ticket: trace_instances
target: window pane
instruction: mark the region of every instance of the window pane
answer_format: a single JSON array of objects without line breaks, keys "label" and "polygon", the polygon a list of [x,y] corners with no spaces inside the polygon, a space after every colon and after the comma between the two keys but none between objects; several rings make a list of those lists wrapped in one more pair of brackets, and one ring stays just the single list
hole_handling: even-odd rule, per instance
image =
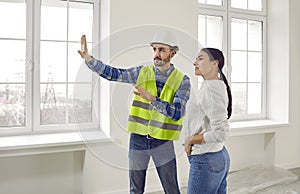
[{"label": "window pane", "polygon": [[205,0],[198,0],[198,3],[202,3],[205,4]]},{"label": "window pane", "polygon": [[18,38],[25,39],[26,37],[26,4],[24,0],[15,0],[12,2],[8,2],[6,1],[4,2],[0,0],[0,24],[1,28],[0,33],[0,38]]},{"label": "window pane", "polygon": [[0,84],[0,127],[23,127],[25,126],[26,118],[25,120],[26,115],[25,106],[25,84]]},{"label": "window pane", "polygon": [[207,45],[210,47],[218,48],[218,49],[222,50],[222,46],[223,30],[223,24],[222,17],[212,16],[207,16]]},{"label": "window pane", "polygon": [[199,39],[198,44],[198,48],[200,48],[207,44],[206,41],[206,16],[204,15],[199,15],[198,18],[198,41]]},{"label": "window pane", "polygon": [[207,4],[214,5],[218,5],[222,6],[223,5],[222,0],[207,0]]},{"label": "window pane", "polygon": [[262,0],[248,0],[248,8],[249,10],[262,11]]},{"label": "window pane", "polygon": [[248,21],[248,49],[254,51],[262,51],[262,22],[252,21]]},{"label": "window pane", "polygon": [[231,66],[232,64],[231,81],[233,82],[246,82],[247,80],[247,52],[241,51],[232,51],[231,54]]},{"label": "window pane", "polygon": [[246,84],[240,84],[232,83],[231,85],[232,95],[233,103],[232,107],[233,111],[233,114],[238,115],[242,115],[247,113],[247,99],[246,88]]},{"label": "window pane", "polygon": [[245,9],[257,11],[262,11],[262,0],[231,0],[231,6],[232,8]]},{"label": "window pane", "polygon": [[199,43],[198,47],[200,48],[204,46],[207,46],[217,48],[221,50],[222,50],[223,29],[223,18],[220,16],[198,15],[198,37]]},{"label": "window pane", "polygon": [[26,41],[20,40],[0,40],[0,49],[1,65],[0,78],[0,82],[20,82],[24,83],[25,81],[25,75],[26,65],[25,61],[26,47]]},{"label": "window pane", "polygon": [[92,38],[92,34],[93,16],[93,4],[89,3],[70,2],[69,5],[69,41],[79,41],[82,34],[86,34],[87,36],[87,41],[91,42]]},{"label": "window pane", "polygon": [[248,81],[251,82],[262,82],[262,54],[258,52],[249,52],[248,55]]},{"label": "window pane", "polygon": [[66,85],[64,84],[55,84],[50,83],[46,84],[41,84],[41,92],[40,113],[40,123],[41,125],[50,124],[65,124],[66,122]]},{"label": "window pane", "polygon": [[261,113],[261,84],[259,83],[251,83],[249,84],[248,85],[248,114],[257,114]]},{"label": "window pane", "polygon": [[70,84],[69,87],[69,104],[68,108],[69,116],[69,122],[72,123],[90,123],[92,120],[92,93],[92,89],[91,84]]},{"label": "window pane", "polygon": [[77,52],[78,48],[80,48],[80,43],[69,43],[68,48],[68,81],[71,82],[92,82],[92,73],[87,67],[87,66],[82,64],[83,62],[83,61],[80,56]]},{"label": "window pane", "polygon": [[231,26],[231,48],[235,50],[246,50],[247,48],[247,22],[246,20],[238,19],[232,19]]},{"label": "window pane", "polygon": [[40,77],[41,82],[52,82],[50,81],[59,82],[66,82],[66,64],[67,48],[67,44],[63,42],[57,42],[41,41],[40,52],[40,65],[41,79]]},{"label": "window pane", "polygon": [[63,1],[59,0],[56,1],[52,0],[44,0],[42,1],[41,12],[41,39],[44,40],[67,40],[67,1]]},{"label": "window pane", "polygon": [[247,9],[247,0],[231,0],[231,6],[232,8]]}]

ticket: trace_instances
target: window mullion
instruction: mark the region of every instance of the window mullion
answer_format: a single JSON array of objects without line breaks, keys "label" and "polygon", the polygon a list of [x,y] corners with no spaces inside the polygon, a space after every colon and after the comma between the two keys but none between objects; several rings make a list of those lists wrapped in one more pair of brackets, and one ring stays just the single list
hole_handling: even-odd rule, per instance
[{"label": "window mullion", "polygon": [[[245,20],[247,21],[246,30],[247,37],[246,40],[246,114],[248,114],[249,110],[249,58],[248,60],[249,54],[249,48],[248,50],[249,46],[249,20]],[[247,7],[248,5],[248,0],[247,2]]]},{"label": "window mullion", "polygon": [[[104,22],[101,20],[100,22],[101,15],[100,11],[101,7],[100,4],[100,0],[95,0],[94,4],[93,17],[93,39],[92,37],[93,43],[93,55],[96,56],[100,54],[99,58],[105,58],[102,55],[101,51],[104,51],[99,47],[106,46],[101,44],[108,40],[107,39],[104,41],[100,41],[102,37],[101,38],[100,33],[101,31],[100,26],[102,26],[101,22]],[[91,92],[92,98],[92,119],[93,123],[92,124],[96,127],[100,127],[100,107],[100,89],[101,81],[94,75],[92,75],[92,88]],[[105,50],[107,49],[109,48],[105,48]],[[108,53],[107,56],[109,55]]]},{"label": "window mullion", "polygon": [[[228,12],[227,12],[223,14],[223,43],[222,43],[225,60],[225,64],[226,72],[224,72],[227,77],[230,86],[230,82],[231,83],[228,71],[229,72],[231,68],[229,61],[229,49],[228,47],[230,39],[231,41],[230,34],[228,32],[230,28],[228,20],[229,16],[228,17]],[[224,0],[224,5],[227,9],[228,5],[228,1],[226,0]]]},{"label": "window mullion", "polygon": [[227,73],[228,77],[227,78],[229,83],[231,84],[231,75],[232,71],[231,58],[231,22],[232,18],[227,11],[227,33],[228,33],[226,37],[227,45],[227,68],[228,66]]},{"label": "window mullion", "polygon": [[69,0],[67,0],[67,25],[66,23],[67,28],[67,32],[66,49],[66,89],[65,87],[66,93],[66,105],[65,110],[66,114],[65,116],[66,124],[69,124],[69,107],[68,109],[69,105],[69,80],[68,76],[69,68],[68,70],[69,65],[68,63],[68,59],[69,51],[68,53],[69,41],[69,7],[70,9],[69,4]]},{"label": "window mullion", "polygon": [[207,17],[209,16],[205,15],[205,30],[206,28],[205,35],[205,43],[204,47],[207,47],[208,42],[207,39],[207,32],[208,34],[207,30],[208,32],[207,25]]},{"label": "window mullion", "polygon": [[[266,22],[266,18],[263,18],[262,23],[262,59],[263,60],[262,63],[263,64],[262,71],[262,91],[262,113],[266,118],[266,107],[267,89],[267,80],[266,75],[267,75],[266,71],[267,67],[267,46],[266,33],[267,35],[266,29],[267,31]],[[265,4],[264,7],[265,8],[266,8]],[[266,3],[265,1],[262,2]]]},{"label": "window mullion", "polygon": [[41,1],[37,1],[31,0],[32,1],[33,11],[32,33],[33,41],[32,39],[33,55],[33,88],[33,93],[32,91],[33,97],[33,115],[32,113],[33,119],[32,117],[33,122],[32,131],[36,131],[40,130],[40,28],[41,5]]},{"label": "window mullion", "polygon": [[33,110],[33,103],[34,103],[33,99],[34,93],[33,95],[34,90],[32,88],[34,82],[33,81],[34,64],[33,63],[33,35],[32,37],[33,31],[33,15],[34,11],[33,0],[28,0],[26,3],[26,59],[25,63],[26,67],[25,86],[25,96],[26,102],[25,100],[26,108],[26,131],[29,131],[28,132],[33,130],[33,117],[34,119]]}]

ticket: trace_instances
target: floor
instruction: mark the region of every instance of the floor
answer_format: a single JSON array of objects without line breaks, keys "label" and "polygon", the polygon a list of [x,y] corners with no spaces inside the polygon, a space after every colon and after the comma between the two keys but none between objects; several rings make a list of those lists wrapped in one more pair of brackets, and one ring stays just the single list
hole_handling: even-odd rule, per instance
[{"label": "floor", "polygon": [[290,171],[297,175],[299,178],[300,180],[300,168],[294,168],[296,169],[291,169]]},{"label": "floor", "polygon": [[[298,176],[298,180],[299,182],[300,180],[300,168],[296,168],[294,169],[290,169],[291,172]],[[271,189],[266,189],[266,190],[259,192],[262,194],[269,194],[271,191],[273,194],[273,190]],[[181,188],[181,194],[185,194],[187,193],[187,189],[185,188]],[[288,193],[290,194],[300,194],[299,192],[297,193],[297,192],[286,191],[288,192],[284,192],[284,194]],[[153,192],[151,193],[147,193],[150,194],[164,194],[164,192]],[[287,184],[284,189],[287,190],[288,190],[289,186]],[[295,191],[295,189],[291,183],[291,187],[293,191]],[[278,190],[279,186],[278,187],[278,188],[276,186],[274,187],[273,188]],[[298,182],[297,183],[296,182],[298,188]],[[281,194],[283,193],[279,192],[277,192]]]}]

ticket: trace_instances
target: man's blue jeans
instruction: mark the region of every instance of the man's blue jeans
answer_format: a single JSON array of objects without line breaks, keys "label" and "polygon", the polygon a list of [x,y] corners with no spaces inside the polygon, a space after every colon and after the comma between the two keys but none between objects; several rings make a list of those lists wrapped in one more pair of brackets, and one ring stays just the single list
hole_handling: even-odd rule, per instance
[{"label": "man's blue jeans", "polygon": [[130,137],[129,154],[129,167],[130,189],[130,194],[140,194],[144,193],[145,182],[146,178],[146,173],[149,162],[151,156],[154,163],[159,177],[165,193],[168,194],[180,194],[177,178],[176,159],[173,142],[174,141],[160,140],[146,136],[136,134],[132,133]]},{"label": "man's blue jeans", "polygon": [[188,189],[187,194],[226,194],[227,182],[226,180],[229,168],[230,162],[229,155],[225,147],[221,151],[212,153],[208,153],[199,155],[192,155],[188,157],[190,163],[190,167],[188,185]]}]

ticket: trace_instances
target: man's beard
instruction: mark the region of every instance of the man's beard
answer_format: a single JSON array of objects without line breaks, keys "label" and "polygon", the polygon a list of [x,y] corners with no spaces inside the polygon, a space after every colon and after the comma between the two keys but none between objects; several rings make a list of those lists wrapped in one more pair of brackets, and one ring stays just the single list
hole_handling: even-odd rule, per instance
[{"label": "man's beard", "polygon": [[[170,58],[172,58],[170,56],[164,60],[162,60],[159,58],[158,57],[154,58],[154,62],[155,66],[159,67],[163,67],[164,66],[170,62]],[[156,60],[160,60],[161,61],[156,61]]]}]

